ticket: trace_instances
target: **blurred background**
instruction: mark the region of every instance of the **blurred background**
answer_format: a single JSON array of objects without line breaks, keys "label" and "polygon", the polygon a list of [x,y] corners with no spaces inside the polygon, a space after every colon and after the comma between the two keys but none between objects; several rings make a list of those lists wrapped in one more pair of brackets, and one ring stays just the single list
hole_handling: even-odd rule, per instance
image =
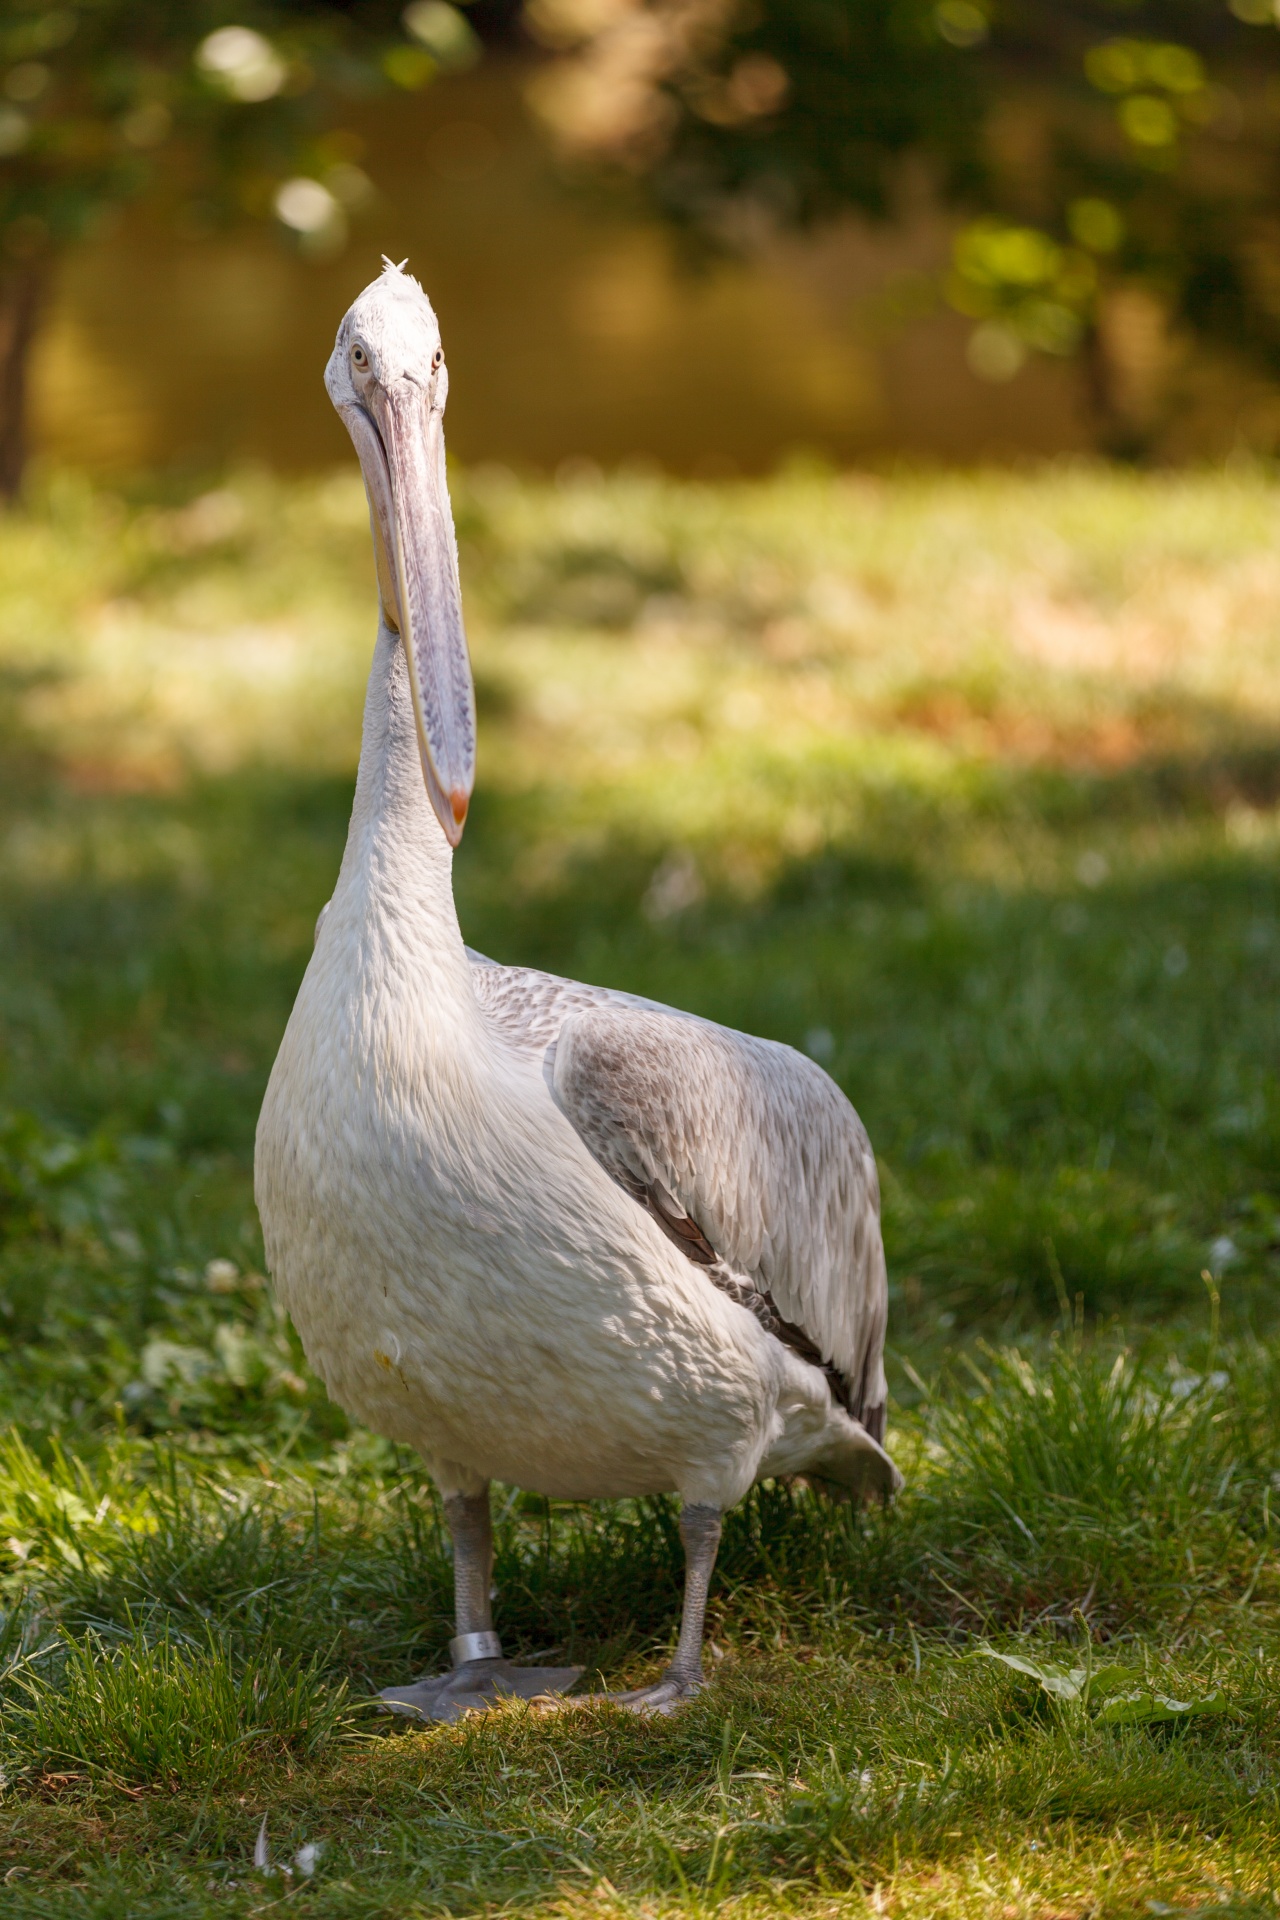
[{"label": "blurred background", "polygon": [[[441,316],[452,375],[449,446],[463,461],[495,460],[552,471],[565,458],[644,459],[707,476],[764,471],[804,448],[838,461],[899,451],[958,458],[1087,448],[1092,436],[1079,365],[1040,356],[1008,378],[984,379],[965,359],[971,324],[932,294],[949,261],[950,222],[932,207],[882,228],[850,215],[813,234],[773,231],[745,251],[692,254],[683,235],[626,194],[567,177],[525,105],[533,55],[504,43],[472,72],[347,114],[351,148],[376,189],[332,259],[310,259],[276,223],[191,240],[152,213],[134,212],[76,251],[60,274],[32,361],[35,448],[106,474],[157,465],[196,469],[247,456],[293,471],[341,460],[344,437],[317,380],[339,315],[388,253],[421,278]],[[901,287],[935,309],[900,322],[883,305]],[[1203,448],[1238,435],[1231,399],[1227,418],[1198,424]]]},{"label": "blurred background", "polygon": [[0,907],[0,1395],[31,1426],[181,1433],[214,1451],[286,1441],[297,1457],[346,1441],[266,1287],[250,1180],[255,1114],[344,841],[375,605],[363,488],[320,378],[341,312],[388,255],[419,275],[439,310],[450,368],[451,478],[480,711],[480,786],[455,873],[466,935],[487,952],[660,997],[805,1048],[848,1088],[877,1144],[893,1287],[894,1391],[904,1409],[957,1345],[1094,1318],[1179,1353],[1207,1335],[1205,1274],[1233,1338],[1270,1327],[1280,1244],[1277,977],[1280,973],[1280,497],[1271,463],[1280,426],[1280,32],[1270,0],[812,0],[302,0],[286,6],[235,0],[10,0],[0,21]]},{"label": "blurred background", "polygon": [[1280,135],[1280,42],[1269,0],[1111,0],[1003,11],[988,0],[805,0],[799,7],[706,0],[495,0],[341,4],[50,7],[18,0],[7,11],[0,199],[8,352],[28,359],[34,450],[99,474],[204,468],[244,457],[294,471],[339,460],[342,442],[315,379],[336,316],[388,251],[423,278],[440,310],[455,377],[450,442],[460,457],[552,469],[565,458],[652,460],[684,473],[760,472],[800,449],[840,462],[899,454],[957,460],[1099,450],[1167,460],[1269,450],[1280,430],[1280,271],[1274,190]]}]

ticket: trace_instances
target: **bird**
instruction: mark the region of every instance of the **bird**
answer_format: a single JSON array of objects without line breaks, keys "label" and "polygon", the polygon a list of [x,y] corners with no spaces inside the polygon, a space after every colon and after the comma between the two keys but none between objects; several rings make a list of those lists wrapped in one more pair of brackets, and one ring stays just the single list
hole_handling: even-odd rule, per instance
[{"label": "bird", "polygon": [[326,389],[356,448],[367,495],[380,606],[351,819],[340,869],[268,1081],[255,1138],[255,1191],[273,1283],[329,1396],[356,1421],[417,1451],[440,1494],[453,1549],[455,1613],[450,1669],[381,1691],[385,1708],[424,1721],[448,1721],[512,1697],[563,1702],[582,1670],[508,1660],[493,1622],[491,1481],[570,1501],[678,1495],[686,1577],[676,1650],[658,1680],[606,1698],[644,1715],[668,1713],[700,1691],[707,1600],[724,1514],[762,1477],[799,1476],[853,1500],[889,1499],[903,1482],[884,1445],[887,1284],[876,1164],[866,1130],[840,1087],[808,1055],[634,995],[491,961],[465,945],[451,885],[476,773],[476,715],[442,431],[449,382],[437,317],[418,280],[387,260],[343,316],[325,372]]}]

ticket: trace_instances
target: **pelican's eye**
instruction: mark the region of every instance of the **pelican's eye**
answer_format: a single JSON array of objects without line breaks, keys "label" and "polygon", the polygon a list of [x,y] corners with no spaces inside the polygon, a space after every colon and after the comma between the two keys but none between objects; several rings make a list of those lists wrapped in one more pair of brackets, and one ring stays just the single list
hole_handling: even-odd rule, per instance
[{"label": "pelican's eye", "polygon": [[443,361],[443,351],[441,347],[437,347],[433,355],[432,362],[432,371],[438,370]]},{"label": "pelican's eye", "polygon": [[369,364],[367,353],[361,344],[357,343],[351,349],[351,357],[353,365],[359,370],[363,371],[367,369]]}]

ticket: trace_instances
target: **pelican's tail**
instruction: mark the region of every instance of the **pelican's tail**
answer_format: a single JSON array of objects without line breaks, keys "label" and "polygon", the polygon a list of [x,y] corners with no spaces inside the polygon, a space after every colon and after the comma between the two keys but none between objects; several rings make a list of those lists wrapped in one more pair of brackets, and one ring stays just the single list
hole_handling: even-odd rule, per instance
[{"label": "pelican's tail", "polygon": [[888,1503],[904,1486],[903,1476],[881,1444],[856,1420],[845,1418],[841,1423],[843,1431],[805,1470],[805,1476],[833,1498],[865,1505],[873,1502]]}]

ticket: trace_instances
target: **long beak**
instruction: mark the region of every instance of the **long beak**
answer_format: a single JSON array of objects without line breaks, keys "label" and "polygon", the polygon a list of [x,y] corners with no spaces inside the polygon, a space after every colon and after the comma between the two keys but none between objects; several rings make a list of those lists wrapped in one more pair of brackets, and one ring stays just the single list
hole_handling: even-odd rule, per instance
[{"label": "long beak", "polygon": [[385,613],[399,629],[406,652],[427,792],[451,846],[461,839],[474,782],[476,733],[474,692],[462,614],[455,536],[447,488],[442,412],[429,404],[427,391],[415,381],[404,379],[371,393],[371,412],[343,409],[363,468],[371,503],[380,588]]}]

